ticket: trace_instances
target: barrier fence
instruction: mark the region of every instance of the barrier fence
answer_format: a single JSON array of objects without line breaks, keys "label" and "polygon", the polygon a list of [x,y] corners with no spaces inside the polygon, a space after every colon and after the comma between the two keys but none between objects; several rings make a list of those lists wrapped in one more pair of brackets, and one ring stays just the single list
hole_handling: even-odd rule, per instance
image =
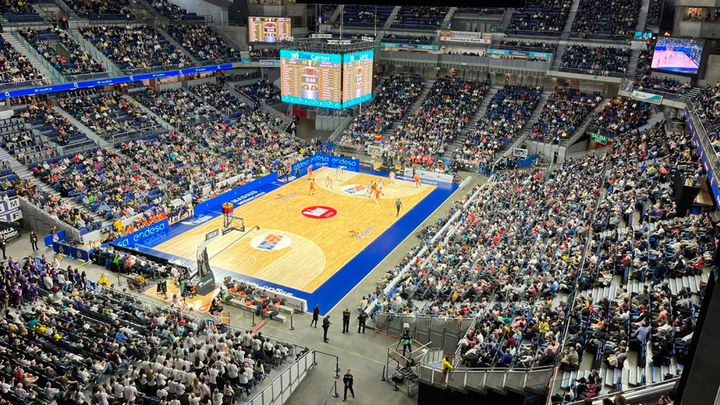
[{"label": "barrier fence", "polygon": [[473,318],[458,318],[430,316],[403,315],[387,313],[375,314],[375,325],[377,330],[398,338],[402,335],[404,323],[408,325],[411,334],[413,338],[422,344],[429,344],[433,348],[440,348],[447,353],[454,353],[457,348],[457,344],[460,339],[466,332],[473,322]]},{"label": "barrier fence", "polygon": [[261,405],[282,404],[286,402],[292,393],[299,385],[306,376],[309,369],[314,366],[313,359],[315,355],[314,350],[306,353],[299,358],[285,370],[253,397],[243,403],[250,405]]}]

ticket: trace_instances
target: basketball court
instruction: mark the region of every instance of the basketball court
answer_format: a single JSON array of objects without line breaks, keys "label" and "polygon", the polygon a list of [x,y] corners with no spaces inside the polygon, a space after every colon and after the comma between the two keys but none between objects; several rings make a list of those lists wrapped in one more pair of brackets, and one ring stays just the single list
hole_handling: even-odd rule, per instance
[{"label": "basketball court", "polygon": [[[389,177],[369,173],[345,171],[339,174],[333,168],[321,168],[313,173],[315,184],[314,194],[309,196],[311,180],[307,175],[284,185],[276,182],[260,190],[248,201],[235,206],[233,216],[243,218],[246,232],[232,232],[212,238],[207,245],[207,252],[217,283],[227,276],[246,280],[306,299],[310,309],[317,303],[324,313],[336,304],[386,256],[452,194],[456,187],[449,184],[425,181],[418,187],[412,181],[397,179],[391,185]],[[213,211],[212,215],[174,225],[166,237],[140,249],[162,254],[166,257],[195,260],[197,248],[205,239],[206,233],[223,229],[223,218],[220,211]],[[384,184],[380,198],[377,202],[369,197],[368,189],[372,182]],[[396,217],[396,202],[399,197],[402,203],[400,214]]]}]

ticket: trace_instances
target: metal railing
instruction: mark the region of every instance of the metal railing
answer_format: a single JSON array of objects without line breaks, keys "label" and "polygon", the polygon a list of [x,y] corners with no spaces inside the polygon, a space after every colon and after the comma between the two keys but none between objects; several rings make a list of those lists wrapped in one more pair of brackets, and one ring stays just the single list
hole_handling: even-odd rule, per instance
[{"label": "metal railing", "polygon": [[457,342],[473,323],[473,318],[462,318],[442,316],[427,316],[407,315],[388,313],[374,314],[374,322],[377,330],[398,338],[402,335],[404,323],[408,325],[413,338],[422,344],[430,344],[430,347],[437,348],[442,348],[444,352],[451,353],[455,352],[457,348]]},{"label": "metal railing", "polygon": [[420,365],[419,370],[420,380],[432,385],[440,385],[463,390],[471,390],[483,392],[490,390],[501,392],[511,390],[517,392],[530,392],[543,393],[547,392],[549,382],[554,370],[553,366],[524,369],[504,369],[500,368],[480,369],[457,369],[443,373],[441,369],[426,365]]},{"label": "metal railing", "polygon": [[281,404],[285,403],[294,390],[296,389],[307,374],[308,370],[316,364],[314,361],[315,350],[306,353],[299,358],[269,384],[254,396],[243,403],[250,405],[260,405]]}]

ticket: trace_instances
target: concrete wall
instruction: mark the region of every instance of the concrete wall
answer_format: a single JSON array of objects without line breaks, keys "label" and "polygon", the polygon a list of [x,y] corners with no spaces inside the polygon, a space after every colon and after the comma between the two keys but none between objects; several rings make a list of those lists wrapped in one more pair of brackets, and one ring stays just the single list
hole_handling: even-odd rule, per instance
[{"label": "concrete wall", "polygon": [[40,209],[36,206],[30,203],[25,198],[19,197],[20,203],[23,214],[23,223],[26,228],[34,230],[38,235],[40,239],[49,234],[54,225],[59,230],[66,230],[68,240],[75,242],[82,242],[79,230],[60,220],[51,216],[46,212]]},{"label": "concrete wall", "polygon": [[709,84],[714,84],[720,81],[720,55],[714,54],[716,55],[710,54],[707,63],[707,67],[705,73],[704,80]]},{"label": "concrete wall", "polygon": [[248,40],[247,21],[244,21],[245,26],[214,25],[213,24],[213,29],[220,33],[224,37],[231,42],[231,45],[235,46],[238,50],[247,51],[248,49]]}]

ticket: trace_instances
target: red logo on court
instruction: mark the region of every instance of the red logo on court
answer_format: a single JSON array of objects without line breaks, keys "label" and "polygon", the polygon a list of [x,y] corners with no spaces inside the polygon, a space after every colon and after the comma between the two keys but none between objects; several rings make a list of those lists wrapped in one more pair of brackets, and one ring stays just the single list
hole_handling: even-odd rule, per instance
[{"label": "red logo on court", "polygon": [[302,215],[303,215],[309,218],[318,219],[325,219],[330,218],[336,215],[338,211],[333,208],[325,206],[313,206],[305,208],[301,211]]}]

